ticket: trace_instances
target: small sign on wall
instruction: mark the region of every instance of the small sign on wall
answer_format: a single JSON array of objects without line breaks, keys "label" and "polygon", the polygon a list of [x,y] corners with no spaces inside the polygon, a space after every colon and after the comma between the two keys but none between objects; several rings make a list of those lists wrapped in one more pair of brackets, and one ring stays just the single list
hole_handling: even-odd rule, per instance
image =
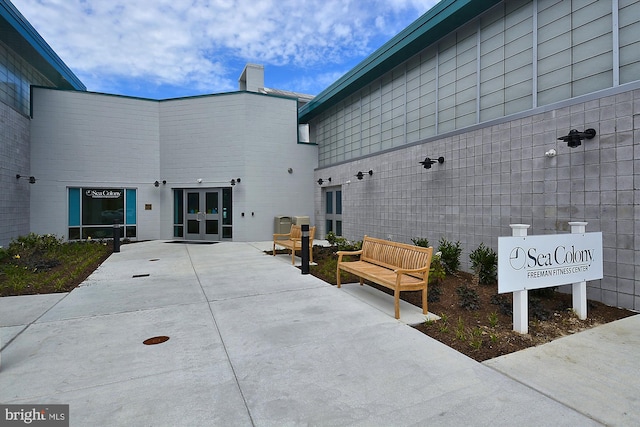
[{"label": "small sign on wall", "polygon": [[145,204],[145,210],[152,210],[152,204]]},{"label": "small sign on wall", "polygon": [[505,237],[498,237],[498,292],[503,293],[543,288],[603,278],[603,265],[602,232],[592,233]]}]

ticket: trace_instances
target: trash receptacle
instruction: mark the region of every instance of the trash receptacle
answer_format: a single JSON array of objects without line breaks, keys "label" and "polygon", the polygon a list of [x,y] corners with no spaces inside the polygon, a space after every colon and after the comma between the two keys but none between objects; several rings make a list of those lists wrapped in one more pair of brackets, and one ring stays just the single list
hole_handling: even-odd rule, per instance
[{"label": "trash receptacle", "polygon": [[294,216],[293,219],[292,223],[296,225],[310,225],[310,221],[309,216]]},{"label": "trash receptacle", "polygon": [[274,220],[274,233],[279,234],[285,234],[290,232],[291,228],[292,220],[290,216],[276,216]]}]

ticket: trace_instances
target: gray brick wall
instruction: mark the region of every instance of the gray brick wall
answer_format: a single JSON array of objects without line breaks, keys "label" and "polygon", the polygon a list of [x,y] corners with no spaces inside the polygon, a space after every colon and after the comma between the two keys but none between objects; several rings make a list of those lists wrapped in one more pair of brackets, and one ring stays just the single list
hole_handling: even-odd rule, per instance
[{"label": "gray brick wall", "polygon": [[[602,231],[604,250],[604,279],[588,283],[588,297],[611,305],[640,310],[640,179],[640,89],[615,94],[448,136],[316,171],[316,179],[332,176],[332,185],[341,185],[343,197],[343,233],[348,239],[360,240],[364,234],[406,242],[415,237],[425,237],[436,247],[441,237],[463,244],[462,268],[469,271],[469,253],[482,243],[497,250],[497,238],[511,234],[509,223],[530,223],[529,234],[566,233],[570,231],[568,221],[588,221],[587,232]],[[598,136],[573,149],[556,138],[573,129],[595,128]],[[323,189],[316,185],[316,208],[320,235],[324,235]],[[444,155],[445,163],[427,170],[417,163],[427,157],[436,158]],[[374,174],[359,181],[353,176],[360,170],[364,171],[373,170]],[[553,147],[557,150],[557,156],[549,159],[544,153]]]},{"label": "gray brick wall", "polygon": [[6,105],[0,102],[0,246],[6,246],[13,238],[29,233],[29,209],[30,185],[27,179],[16,179],[16,174],[29,176],[31,174],[29,158],[29,119]]}]

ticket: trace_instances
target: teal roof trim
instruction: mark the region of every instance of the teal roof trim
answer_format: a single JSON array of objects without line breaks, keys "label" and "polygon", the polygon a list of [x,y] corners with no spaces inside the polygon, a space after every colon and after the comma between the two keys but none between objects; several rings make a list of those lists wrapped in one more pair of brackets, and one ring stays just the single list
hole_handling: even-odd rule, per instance
[{"label": "teal roof trim", "polygon": [[347,73],[305,105],[299,109],[299,123],[305,123],[373,81],[427,47],[497,4],[503,0],[443,0],[419,18]]},{"label": "teal roof trim", "polygon": [[0,0],[0,39],[21,56],[58,87],[62,89],[86,90],[86,86],[79,79],[68,67],[17,9],[12,3],[6,0]]}]

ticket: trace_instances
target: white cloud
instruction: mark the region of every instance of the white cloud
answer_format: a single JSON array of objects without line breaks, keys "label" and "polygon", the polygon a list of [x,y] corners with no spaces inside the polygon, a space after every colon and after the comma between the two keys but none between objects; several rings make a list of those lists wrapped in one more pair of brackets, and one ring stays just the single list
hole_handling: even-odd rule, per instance
[{"label": "white cloud", "polygon": [[[298,70],[318,70],[320,74],[335,76],[347,64],[359,61],[423,13],[437,1],[431,0],[388,0],[384,1],[326,0],[153,0],[13,0],[14,4],[58,54],[92,91],[112,91],[118,80],[137,81],[140,86],[181,86],[204,92],[235,90],[241,69],[238,64],[253,62],[275,66],[291,66]],[[304,82],[303,78],[292,74],[291,81]]]}]

